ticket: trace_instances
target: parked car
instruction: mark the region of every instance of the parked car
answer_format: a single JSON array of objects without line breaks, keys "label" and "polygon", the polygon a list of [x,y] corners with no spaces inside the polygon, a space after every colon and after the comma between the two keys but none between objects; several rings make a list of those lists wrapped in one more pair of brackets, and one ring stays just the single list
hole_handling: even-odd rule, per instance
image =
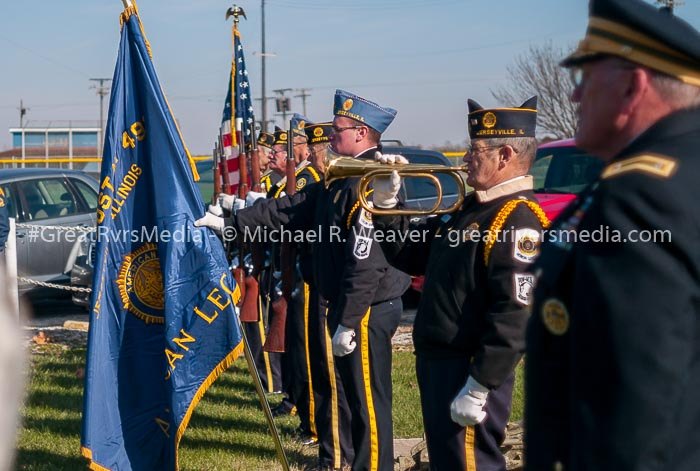
[{"label": "parked car", "polygon": [[550,220],[554,220],[564,208],[574,200],[581,191],[598,178],[602,170],[604,164],[602,160],[583,151],[575,146],[574,139],[553,141],[539,146],[531,171],[535,181],[534,185],[536,196],[541,206]]},{"label": "parked car", "polygon": [[[98,182],[87,174],[78,171],[42,168],[25,168],[23,169],[0,169],[0,185],[4,191],[9,217],[15,219],[18,226],[16,233],[17,261],[18,276],[40,281],[68,285],[70,281],[70,252],[80,232],[76,230],[69,233],[45,226],[66,226],[95,227]],[[47,289],[19,280],[19,294],[44,295]],[[37,225],[40,229],[26,228],[24,224]]]},{"label": "parked car", "polygon": [[[92,273],[95,260],[96,249],[95,239],[91,236],[84,241],[78,251],[71,275],[71,285],[77,287],[90,287],[92,282]],[[434,185],[425,178],[410,178],[404,180],[403,196],[407,206],[415,208],[432,208],[435,203],[437,191]],[[443,165],[450,166],[450,162],[444,155],[439,152],[409,147],[390,147],[384,147],[384,153],[402,154],[412,163]],[[197,167],[200,177],[198,187],[200,191],[202,200],[206,202],[210,200],[213,190],[213,173],[211,161],[199,161]],[[441,182],[443,189],[443,197],[442,206],[447,207],[457,199],[457,184],[454,179],[446,175],[439,175],[438,178]],[[88,293],[75,292],[72,297],[75,304],[85,307],[89,307],[90,297]]]}]

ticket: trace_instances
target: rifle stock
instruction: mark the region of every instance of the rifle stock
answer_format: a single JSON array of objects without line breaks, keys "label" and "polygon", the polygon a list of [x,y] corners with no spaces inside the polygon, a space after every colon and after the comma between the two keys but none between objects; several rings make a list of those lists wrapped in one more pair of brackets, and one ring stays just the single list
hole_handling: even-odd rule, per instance
[{"label": "rifle stock", "polygon": [[[282,296],[273,303],[273,316],[266,341],[263,349],[268,352],[285,352],[285,334],[287,314],[287,309],[292,300],[296,262],[295,246],[289,242],[282,242],[280,249],[280,259],[282,275]],[[285,191],[288,196],[293,196],[296,191],[296,167],[293,150],[293,125],[290,120],[287,146],[286,179]]]}]

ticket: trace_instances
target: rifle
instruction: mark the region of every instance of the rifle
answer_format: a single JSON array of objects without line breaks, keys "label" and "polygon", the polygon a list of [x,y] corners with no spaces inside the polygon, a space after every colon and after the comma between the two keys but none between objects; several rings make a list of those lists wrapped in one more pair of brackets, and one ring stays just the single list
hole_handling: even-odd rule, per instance
[{"label": "rifle", "polygon": [[219,164],[219,154],[220,152],[219,147],[219,143],[215,142],[212,155],[213,165],[214,185],[213,192],[211,200],[213,205],[217,204],[219,190],[221,189],[219,183],[221,178],[221,174]]},{"label": "rifle", "polygon": [[[262,270],[264,262],[264,251],[260,244],[251,240],[250,251],[252,262],[252,268],[245,278],[245,286],[246,294],[241,305],[239,317],[242,322],[258,322],[259,318],[259,284],[258,277]],[[250,157],[251,165],[251,172],[253,191],[260,191],[260,170],[259,159],[257,153],[257,142],[255,138],[255,128],[253,122],[250,127],[251,135]]]},{"label": "rifle", "polygon": [[[272,304],[273,316],[263,350],[270,352],[285,352],[285,331],[288,306],[292,301],[292,297],[296,267],[296,257],[294,244],[290,242],[282,242],[280,249],[280,260],[282,275],[282,296],[278,297]],[[296,191],[296,166],[293,150],[293,120],[291,120],[289,129],[287,147],[286,178],[286,195],[293,196]]]}]

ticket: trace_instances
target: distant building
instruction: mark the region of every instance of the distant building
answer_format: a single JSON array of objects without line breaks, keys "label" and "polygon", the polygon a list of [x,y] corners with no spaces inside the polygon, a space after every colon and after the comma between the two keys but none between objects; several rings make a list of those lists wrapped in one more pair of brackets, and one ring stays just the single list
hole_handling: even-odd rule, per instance
[{"label": "distant building", "polygon": [[8,131],[12,134],[12,149],[0,152],[0,168],[12,168],[35,167],[81,169],[91,162],[100,162],[98,147],[100,140],[100,128],[92,123],[74,121],[62,122],[45,122],[29,121],[23,128],[12,128]]}]

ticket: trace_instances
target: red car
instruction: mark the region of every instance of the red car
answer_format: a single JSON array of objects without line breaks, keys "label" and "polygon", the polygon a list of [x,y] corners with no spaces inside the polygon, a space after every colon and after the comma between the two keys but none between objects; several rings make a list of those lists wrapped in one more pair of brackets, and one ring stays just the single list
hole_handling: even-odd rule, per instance
[{"label": "red car", "polygon": [[534,185],[536,196],[541,206],[550,220],[554,220],[564,208],[576,198],[579,193],[599,176],[603,166],[603,161],[575,147],[574,138],[549,142],[538,147],[536,158],[530,172],[534,177]]}]

